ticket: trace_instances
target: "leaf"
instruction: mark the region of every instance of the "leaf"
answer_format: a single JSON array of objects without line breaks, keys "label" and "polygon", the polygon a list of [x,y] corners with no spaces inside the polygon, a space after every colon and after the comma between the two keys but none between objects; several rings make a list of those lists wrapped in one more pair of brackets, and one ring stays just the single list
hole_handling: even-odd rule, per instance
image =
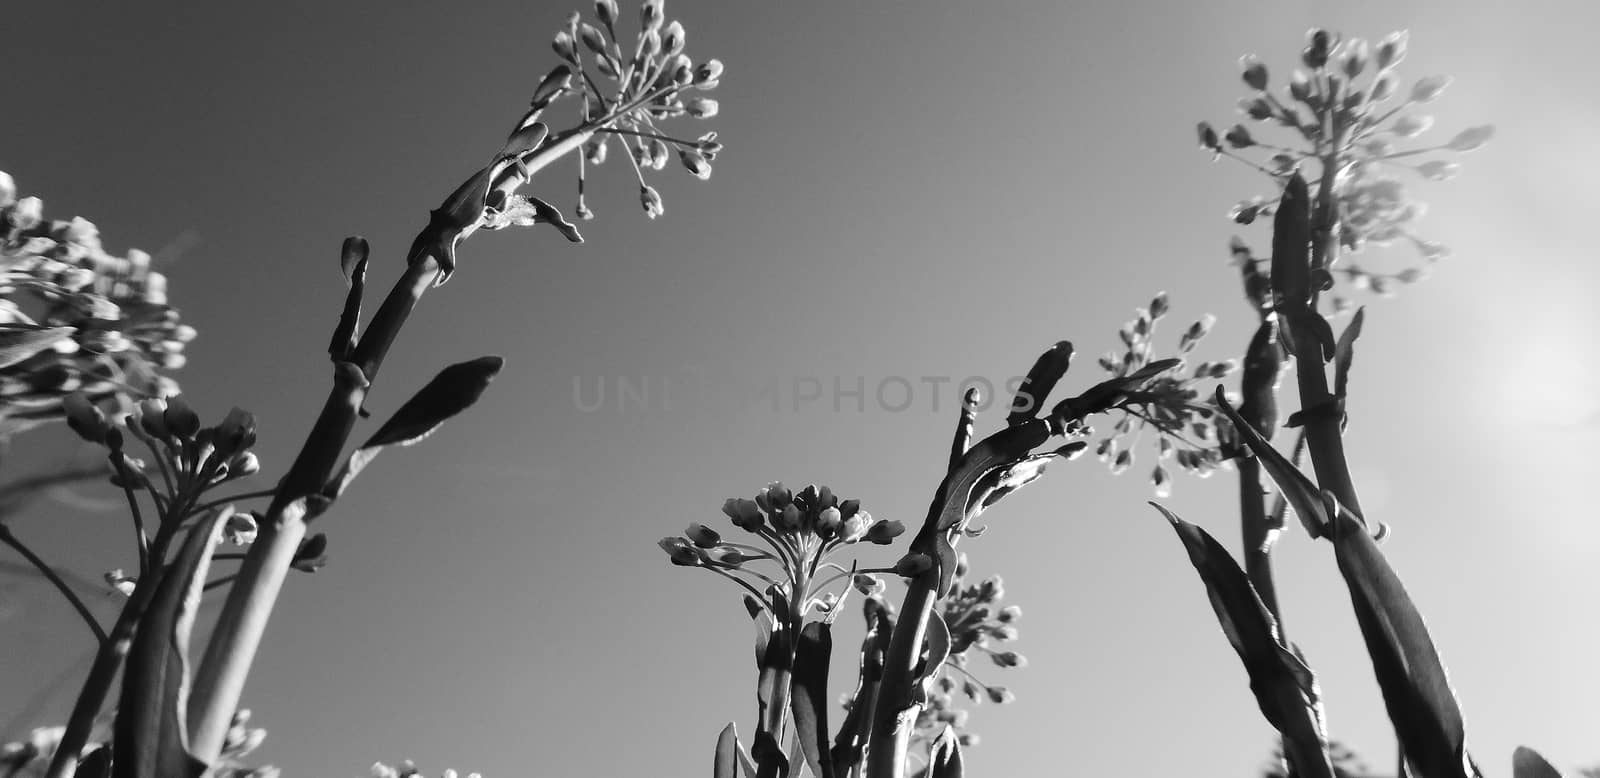
[{"label": "leaf", "polygon": [[949,533],[960,528],[970,517],[968,510],[975,486],[993,471],[1014,465],[1051,436],[1051,425],[1044,419],[1034,419],[1023,423],[1007,427],[981,441],[963,456],[959,465],[948,472],[930,506],[929,514],[922,528],[909,546],[912,550],[925,553],[935,560],[940,582],[935,592],[948,592],[956,564],[955,551],[949,540]]},{"label": "leaf", "polygon": [[1308,778],[1333,776],[1321,704],[1313,672],[1281,637],[1275,620],[1244,573],[1223,546],[1201,528],[1187,522],[1157,503],[1150,503],[1173,525],[1204,585],[1223,632],[1244,665],[1260,710],[1269,723],[1282,734],[1285,751],[1295,774]]},{"label": "leaf", "polygon": [[1261,462],[1312,538],[1322,537],[1329,522],[1329,517],[1318,487],[1303,473],[1285,458],[1248,423],[1241,416],[1227,401],[1223,389],[1219,384],[1214,396],[1217,405],[1229,418],[1242,440]]},{"label": "leaf", "polygon": [[1073,353],[1073,345],[1064,339],[1039,356],[1016,391],[1007,420],[1007,425],[1014,425],[1036,417],[1044,405],[1044,401],[1069,368]]},{"label": "leaf", "polygon": [[1306,180],[1296,171],[1287,182],[1274,219],[1270,279],[1278,310],[1304,308],[1311,299],[1310,261],[1311,227],[1311,198]]},{"label": "leaf", "polygon": [[188,653],[190,637],[219,531],[232,511],[226,508],[214,512],[191,529],[178,555],[159,575],[153,600],[138,623],[126,661],[122,690],[115,721],[113,775],[117,778],[199,778],[210,766],[196,759],[188,750],[187,711],[190,678]]},{"label": "leaf", "polygon": [[510,134],[505,144],[499,153],[500,161],[521,156],[538,148],[548,135],[548,127],[541,122],[536,121],[522,126]]},{"label": "leaf", "polygon": [[947,726],[934,740],[930,748],[928,764],[927,778],[964,778],[964,764],[960,744],[953,727]]},{"label": "leaf", "polygon": [[820,778],[832,778],[833,772],[828,742],[830,733],[827,724],[829,662],[831,658],[831,625],[825,622],[812,622],[805,625],[800,632],[795,652],[791,705],[798,743],[806,761],[814,775]]},{"label": "leaf", "polygon": [[384,449],[394,445],[409,446],[428,436],[447,420],[472,406],[502,368],[505,360],[498,356],[485,356],[446,367],[396,411],[368,441],[351,453],[341,471],[324,487],[323,495],[331,500],[339,497],[357,475]]},{"label": "leaf", "polygon": [[736,778],[736,757],[738,746],[735,723],[731,722],[719,733],[714,759],[714,769],[713,778]]},{"label": "leaf", "polygon": [[553,101],[570,89],[573,73],[570,67],[562,63],[552,70],[544,77],[536,88],[529,104],[535,109],[541,110],[547,107]]},{"label": "leaf", "polygon": [[345,239],[341,253],[341,270],[348,286],[344,307],[330,343],[329,352],[334,362],[345,361],[357,344],[356,333],[359,323],[361,303],[364,290],[369,254],[369,243],[361,236],[353,236]]},{"label": "leaf", "polygon": [[1349,589],[1356,614],[1390,718],[1395,727],[1402,752],[1418,774],[1427,778],[1475,776],[1479,774],[1465,750],[1463,718],[1444,668],[1421,615],[1397,576],[1360,519],[1341,508],[1331,525],[1337,563]]},{"label": "leaf", "polygon": [[1518,746],[1513,753],[1513,778],[1562,778],[1561,773],[1536,751],[1526,746]]},{"label": "leaf", "polygon": [[1345,398],[1349,371],[1353,357],[1353,346],[1360,334],[1364,318],[1364,306],[1357,309],[1350,322],[1340,336],[1334,350],[1335,374],[1335,384],[1334,395],[1339,398]]},{"label": "leaf", "polygon": [[0,368],[9,367],[24,361],[38,353],[50,348],[56,343],[72,336],[77,330],[73,327],[54,327],[17,323],[0,325]]}]

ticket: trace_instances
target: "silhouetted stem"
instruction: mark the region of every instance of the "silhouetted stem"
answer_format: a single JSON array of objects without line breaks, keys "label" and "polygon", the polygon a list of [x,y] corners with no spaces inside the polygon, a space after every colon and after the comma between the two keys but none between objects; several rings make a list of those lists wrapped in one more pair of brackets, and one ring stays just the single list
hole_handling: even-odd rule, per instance
[{"label": "silhouetted stem", "polygon": [[1252,585],[1268,610],[1277,621],[1280,637],[1283,633],[1283,623],[1277,600],[1268,543],[1269,519],[1264,504],[1259,462],[1253,457],[1240,457],[1235,460],[1238,469],[1242,536],[1246,572]]},{"label": "silhouetted stem", "polygon": [[[441,272],[438,258],[428,254],[413,258],[370,322],[348,362],[337,366],[334,386],[305,443],[277,491],[264,519],[259,522],[257,537],[240,568],[193,681],[189,707],[190,747],[195,757],[209,764],[215,763],[236,710],[250,668],[284,580],[308,528],[303,498],[320,492],[332,474],[355,423],[366,393],[410,313]],[[542,149],[524,161],[529,176],[566,154],[581,148],[594,134],[593,125],[551,138]],[[475,225],[461,232],[463,241],[476,229]]]},{"label": "silhouetted stem", "polygon": [[16,537],[7,525],[0,523],[0,541],[11,547],[24,557],[50,581],[75,609],[94,634],[97,641],[103,644],[107,639],[107,635],[94,616],[85,604],[62,578],[42,559]]}]

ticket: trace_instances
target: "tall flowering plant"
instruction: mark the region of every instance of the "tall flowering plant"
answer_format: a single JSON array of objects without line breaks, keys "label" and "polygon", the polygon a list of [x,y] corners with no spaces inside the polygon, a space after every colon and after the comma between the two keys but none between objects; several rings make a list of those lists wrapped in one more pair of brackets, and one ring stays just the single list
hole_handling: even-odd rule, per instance
[{"label": "tall flowering plant", "polygon": [[[545,224],[575,243],[583,237],[558,207],[526,190],[536,174],[568,155],[578,158],[578,217],[594,217],[584,197],[585,169],[604,160],[609,145],[625,146],[640,185],[639,204],[652,219],[664,213],[661,194],[644,174],[665,167],[674,148],[680,165],[698,179],[708,178],[721,145],[714,130],[680,139],[671,127],[713,119],[720,107],[710,96],[724,73],[719,60],[690,58],[683,23],[668,18],[662,0],[645,0],[629,33],[616,0],[596,0],[591,23],[573,13],[552,43],[559,62],[533,86],[531,99],[500,147],[434,209],[406,252],[399,281],[362,325],[371,246],[359,235],[344,240],[338,263],[348,291],[328,344],[333,386],[297,457],[272,488],[218,494],[259,470],[254,417],[239,408],[208,427],[154,368],[180,365],[182,344],[194,335],[164,303],[164,281],[143,255],[108,258],[88,222],[44,222],[36,198],[14,199],[10,178],[0,176],[0,290],[0,434],[39,420],[63,417],[79,436],[106,451],[112,482],[124,492],[132,522],[138,568],[107,577],[127,597],[113,626],[105,629],[62,584],[93,632],[99,649],[67,724],[5,753],[12,771],[39,769],[51,778],[90,774],[128,778],[272,773],[241,767],[241,731],[239,703],[249,669],[288,571],[314,571],[326,563],[327,535],[308,532],[384,448],[413,444],[474,403],[504,364],[496,355],[449,364],[356,447],[348,446],[385,359],[414,306],[458,271],[458,247],[476,231]],[[225,603],[202,651],[189,654],[196,608],[209,590],[226,587]],[[118,676],[121,682],[108,737],[96,730]],[[13,291],[39,298],[35,308],[13,302]],[[236,563],[235,571],[213,576],[213,567]],[[574,116],[562,125],[555,122],[569,106]]]}]

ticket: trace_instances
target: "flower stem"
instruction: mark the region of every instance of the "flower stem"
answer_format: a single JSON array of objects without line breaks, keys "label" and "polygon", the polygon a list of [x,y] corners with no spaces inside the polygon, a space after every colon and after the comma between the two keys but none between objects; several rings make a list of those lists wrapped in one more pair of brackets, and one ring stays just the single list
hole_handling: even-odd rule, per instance
[{"label": "flower stem", "polygon": [[[342,366],[335,384],[305,443],[276,492],[258,533],[237,575],[194,679],[189,704],[191,752],[203,762],[215,764],[279,592],[307,530],[305,503],[301,499],[321,491],[350,435],[371,381],[374,379],[410,313],[441,272],[439,258],[427,253],[411,258],[404,273],[380,306],[346,364]],[[524,161],[529,176],[568,153],[581,149],[604,122],[587,124],[547,140],[546,144]],[[476,230],[475,223],[460,231],[461,240]],[[341,369],[351,365],[360,372],[353,374]]]},{"label": "flower stem", "polygon": [[9,526],[0,522],[0,541],[11,547],[24,557],[50,581],[74,608],[93,632],[98,642],[103,643],[107,640],[107,635],[90,610],[59,574],[14,535]]}]

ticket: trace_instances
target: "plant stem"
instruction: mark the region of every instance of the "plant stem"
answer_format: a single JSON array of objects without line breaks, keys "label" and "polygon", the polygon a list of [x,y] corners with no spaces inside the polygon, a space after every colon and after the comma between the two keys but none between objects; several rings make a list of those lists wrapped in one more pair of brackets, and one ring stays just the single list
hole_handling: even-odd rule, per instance
[{"label": "plant stem", "polygon": [[94,616],[85,604],[62,578],[41,558],[17,538],[7,525],[0,523],[0,541],[10,546],[23,556],[50,581],[74,608],[93,632],[98,642],[103,643],[107,640],[107,635]]},{"label": "plant stem", "polygon": [[1243,456],[1235,460],[1238,471],[1242,537],[1246,573],[1260,598],[1277,623],[1280,637],[1283,633],[1283,622],[1277,600],[1268,543],[1269,521],[1264,504],[1259,461],[1253,457]]},{"label": "plant stem", "polygon": [[[277,491],[228,596],[196,674],[189,703],[190,747],[195,757],[208,764],[215,763],[242,693],[243,687],[281,587],[307,529],[303,497],[319,493],[331,475],[352,430],[367,391],[412,309],[440,274],[439,258],[430,253],[408,259],[408,267],[370,321],[350,359],[360,374],[339,373],[328,398],[305,443]],[[566,154],[581,149],[599,127],[588,125],[552,138],[525,163],[529,176]],[[476,229],[474,225],[460,232],[463,240]]]},{"label": "plant stem", "polygon": [[164,572],[162,566],[167,548],[178,527],[174,524],[164,524],[157,532],[151,556],[154,563],[150,572],[142,575],[106,639],[101,642],[83,687],[76,701],[45,778],[72,778],[79,756],[113,682],[131,646],[135,627],[153,598]]}]

